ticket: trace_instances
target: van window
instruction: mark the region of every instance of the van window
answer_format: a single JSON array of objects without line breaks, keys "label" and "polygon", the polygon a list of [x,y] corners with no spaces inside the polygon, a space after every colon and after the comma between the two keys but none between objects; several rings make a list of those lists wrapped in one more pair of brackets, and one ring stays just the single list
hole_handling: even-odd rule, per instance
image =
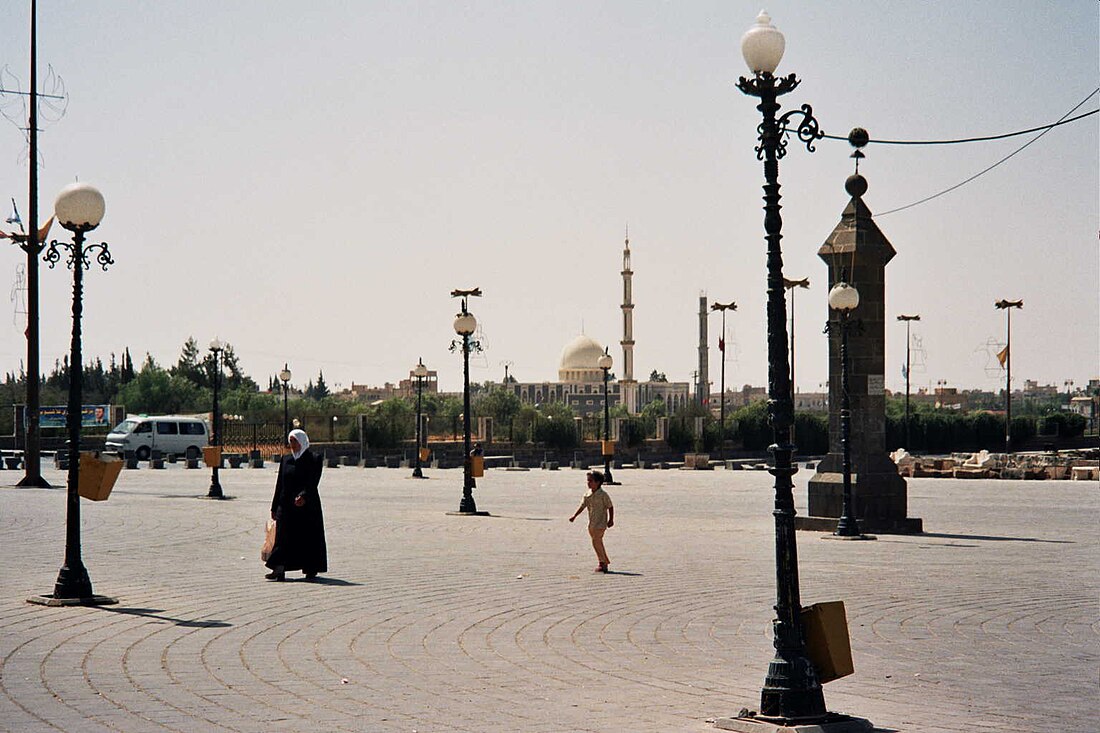
[{"label": "van window", "polygon": [[202,423],[194,422],[181,422],[179,425],[179,433],[182,435],[205,435],[205,430]]},{"label": "van window", "polygon": [[125,420],[117,426],[110,432],[125,434],[129,433],[139,424],[133,420]]},{"label": "van window", "polygon": [[144,422],[137,425],[137,426],[132,432],[136,434],[143,433],[152,433],[152,422]]},{"label": "van window", "polygon": [[157,434],[162,435],[175,435],[179,432],[177,423],[171,422],[158,422],[156,423],[157,427]]}]

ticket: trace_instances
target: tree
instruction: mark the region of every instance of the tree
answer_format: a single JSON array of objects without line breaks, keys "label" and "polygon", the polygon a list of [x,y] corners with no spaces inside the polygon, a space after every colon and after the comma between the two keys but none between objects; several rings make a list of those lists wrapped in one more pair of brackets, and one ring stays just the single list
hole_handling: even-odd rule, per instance
[{"label": "tree", "polygon": [[329,396],[330,393],[325,382],[323,375],[323,371],[319,369],[319,374],[318,379],[313,388],[313,399],[321,400]]},{"label": "tree", "polygon": [[495,431],[498,435],[507,436],[513,420],[520,410],[521,400],[513,392],[497,389],[480,397],[471,407],[476,416],[490,416],[494,422]]},{"label": "tree", "polygon": [[189,336],[183,345],[180,356],[175,367],[170,370],[171,374],[187,379],[199,386],[207,386],[208,382],[205,371],[201,363],[200,350],[196,341],[193,337]]}]

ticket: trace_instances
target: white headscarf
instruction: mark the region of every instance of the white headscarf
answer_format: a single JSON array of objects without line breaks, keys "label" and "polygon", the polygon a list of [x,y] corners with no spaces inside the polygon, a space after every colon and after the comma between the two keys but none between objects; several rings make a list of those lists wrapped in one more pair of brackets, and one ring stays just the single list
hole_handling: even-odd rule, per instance
[{"label": "white headscarf", "polygon": [[293,457],[296,461],[308,448],[309,444],[309,438],[305,431],[300,429],[293,429],[288,436],[288,444],[291,437],[297,440],[299,444],[299,448],[297,451],[293,451]]}]

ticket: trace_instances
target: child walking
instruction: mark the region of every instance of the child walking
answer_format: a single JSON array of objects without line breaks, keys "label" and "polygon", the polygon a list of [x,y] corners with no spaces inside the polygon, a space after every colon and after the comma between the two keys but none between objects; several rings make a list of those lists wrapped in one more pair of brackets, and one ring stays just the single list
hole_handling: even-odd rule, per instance
[{"label": "child walking", "polygon": [[594,550],[597,556],[599,565],[594,572],[608,573],[609,560],[604,546],[603,538],[607,529],[614,526],[614,508],[611,498],[602,487],[604,480],[604,474],[595,470],[587,474],[587,485],[588,489],[575,513],[568,519],[572,523],[583,509],[587,509],[589,521],[588,528]]}]

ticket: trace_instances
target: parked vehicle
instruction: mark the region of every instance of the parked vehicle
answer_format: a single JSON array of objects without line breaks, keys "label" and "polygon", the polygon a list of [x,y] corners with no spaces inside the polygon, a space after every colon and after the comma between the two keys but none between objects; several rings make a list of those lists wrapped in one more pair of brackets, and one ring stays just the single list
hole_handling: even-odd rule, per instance
[{"label": "parked vehicle", "polygon": [[139,460],[148,460],[154,449],[166,455],[172,454],[198,459],[201,455],[201,447],[209,443],[206,421],[198,418],[171,415],[161,416],[130,416],[111,430],[106,439],[106,450],[121,454],[132,450]]}]

